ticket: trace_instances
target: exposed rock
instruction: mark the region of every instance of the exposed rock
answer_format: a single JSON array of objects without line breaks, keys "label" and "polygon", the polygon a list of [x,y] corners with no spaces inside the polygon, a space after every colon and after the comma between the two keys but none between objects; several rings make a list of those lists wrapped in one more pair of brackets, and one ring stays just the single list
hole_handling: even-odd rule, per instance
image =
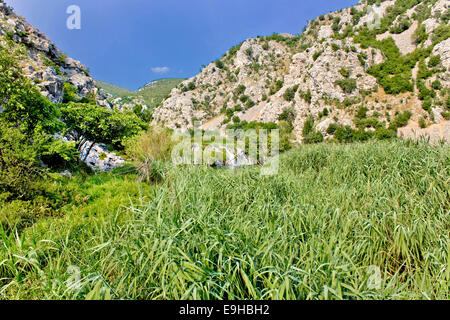
[{"label": "exposed rock", "polygon": [[[55,46],[45,34],[29,24],[21,17],[13,12],[13,10],[2,1],[0,1],[0,22],[0,35],[4,37],[7,35],[16,43],[17,47],[21,46],[27,49],[27,54],[21,64],[25,75],[36,83],[42,94],[47,97],[52,101],[58,103],[62,102],[63,96],[63,83],[69,82],[75,85],[78,90],[78,95],[80,98],[92,96],[95,89],[94,80],[88,75],[87,68],[78,61],[65,56],[62,51]],[[105,96],[100,93],[95,95],[97,102],[100,106],[109,106]]]},{"label": "exposed rock", "polygon": [[91,143],[86,143],[86,146],[81,150],[80,155],[82,159],[85,159],[86,164],[93,169],[103,172],[111,171],[116,168],[124,165],[125,161],[122,157],[118,156],[114,153],[110,153],[105,145],[101,144],[95,144],[89,152],[88,156],[86,158],[86,154],[90,147]]},{"label": "exposed rock", "polygon": [[[232,114],[242,121],[276,122],[285,109],[293,108],[295,115],[293,132],[297,141],[302,140],[302,129],[306,118],[312,116],[317,120],[325,107],[330,111],[325,123],[318,122],[317,128],[323,133],[332,121],[355,128],[353,120],[358,107],[364,106],[382,123],[389,124],[399,111],[411,110],[414,121],[427,116],[416,91],[409,94],[387,95],[373,76],[367,72],[370,67],[384,62],[386,58],[382,51],[376,48],[361,47],[351,36],[337,40],[335,30],[341,34],[354,23],[353,12],[348,8],[311,21],[307,29],[298,39],[291,37],[289,42],[280,38],[265,38],[249,39],[226,53],[219,63],[212,63],[207,66],[196,76],[183,82],[181,86],[172,90],[170,97],[154,112],[154,122],[173,128],[193,128],[193,120],[201,120],[203,124],[202,128],[208,130],[217,129],[223,132],[231,119],[226,117],[224,111],[237,108]],[[364,0],[354,7],[358,11],[366,11],[365,15],[361,17],[355,29],[377,21],[387,12],[389,7],[395,4],[395,0],[390,0],[371,7]],[[412,38],[419,25],[415,19],[407,30],[399,34],[386,33],[377,35],[378,40],[392,37],[402,54],[411,53],[417,48]],[[429,88],[437,76],[445,88],[449,86],[449,38],[436,46],[432,53],[441,55],[443,71],[428,79],[426,84]],[[434,14],[441,13],[447,9],[446,3],[441,0],[432,5],[433,16],[425,21],[427,30],[434,30],[439,22]],[[402,15],[414,19],[418,6],[409,9]],[[287,99],[285,93],[295,87],[299,90]],[[417,78],[418,64],[411,73]],[[274,90],[278,81],[280,85],[279,90]],[[435,116],[435,121],[440,121],[442,117]]]}]

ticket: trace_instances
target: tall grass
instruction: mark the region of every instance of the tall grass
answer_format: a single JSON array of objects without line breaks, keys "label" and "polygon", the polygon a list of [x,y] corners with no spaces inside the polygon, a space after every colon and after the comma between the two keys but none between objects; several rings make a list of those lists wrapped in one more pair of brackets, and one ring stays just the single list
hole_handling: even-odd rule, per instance
[{"label": "tall grass", "polygon": [[[448,145],[433,147],[423,144],[393,141],[366,144],[305,146],[282,155],[280,174],[270,177],[260,176],[258,168],[238,170],[165,166],[165,182],[151,186],[138,183],[121,188],[120,182],[111,177],[91,190],[97,192],[98,199],[89,203],[82,210],[75,208],[59,219],[42,220],[21,234],[2,234],[3,244],[0,249],[0,298],[15,298],[81,299],[88,298],[153,299],[448,299],[450,278],[449,264],[450,256],[449,182],[450,154]],[[108,200],[97,189],[106,188],[121,200],[107,210],[97,205],[98,214],[88,208]],[[369,287],[369,266],[377,266],[381,272],[381,288]]]}]

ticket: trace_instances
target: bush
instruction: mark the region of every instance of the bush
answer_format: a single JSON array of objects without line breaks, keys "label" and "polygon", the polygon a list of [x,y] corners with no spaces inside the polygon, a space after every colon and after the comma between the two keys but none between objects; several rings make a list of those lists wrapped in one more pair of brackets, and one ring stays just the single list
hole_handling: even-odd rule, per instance
[{"label": "bush", "polygon": [[438,80],[434,80],[436,81],[432,82],[432,88],[435,90],[441,90],[443,88],[442,83]]},{"label": "bush", "polygon": [[449,38],[450,36],[450,26],[445,24],[442,24],[433,31],[433,44],[435,45]]},{"label": "bush", "polygon": [[401,113],[400,113],[396,116],[394,120],[389,127],[389,129],[396,131],[397,129],[397,128],[406,126],[412,115],[413,114],[409,111],[405,111]]},{"label": "bush", "polygon": [[356,117],[361,119],[366,118],[368,110],[368,108],[364,106],[360,106],[357,112]]},{"label": "bush", "polygon": [[75,102],[78,101],[77,96],[77,89],[71,84],[67,82],[63,84],[63,103]]},{"label": "bush", "polygon": [[295,86],[291,88],[286,89],[285,93],[283,94],[283,98],[287,101],[293,101],[295,99],[295,95],[299,87],[297,84],[296,86]]},{"label": "bush", "polygon": [[340,74],[345,78],[349,78],[351,72],[350,69],[346,68],[341,68],[339,71]]},{"label": "bush", "polygon": [[349,143],[353,141],[353,131],[351,127],[349,126],[344,126],[346,127],[340,126],[338,126],[335,131],[334,136],[334,138],[338,141],[342,143]]},{"label": "bush", "polygon": [[215,63],[216,67],[220,69],[223,69],[224,67],[224,65],[222,61],[220,60],[216,60]]},{"label": "bush", "polygon": [[426,32],[426,28],[424,24],[421,24],[416,30],[414,33],[413,38],[416,45],[419,45],[425,42],[428,38],[428,33]]},{"label": "bush", "polygon": [[289,123],[293,123],[295,119],[296,115],[293,107],[287,107],[289,108],[285,108],[278,118],[279,121],[285,121]]},{"label": "bush", "polygon": [[158,168],[161,168],[158,164],[159,161],[164,161],[170,158],[173,145],[173,143],[170,132],[168,129],[156,127],[150,127],[147,131],[143,132],[124,141],[125,152],[129,160],[133,161],[137,171],[139,174],[147,183],[159,181],[162,177]]},{"label": "bush", "polygon": [[428,63],[428,67],[433,68],[437,66],[441,63],[441,57],[440,55],[436,55],[431,57],[430,58]]},{"label": "bush", "polygon": [[340,86],[343,91],[348,94],[352,93],[357,87],[357,83],[355,79],[342,79],[344,80],[340,80],[336,81],[336,84]]},{"label": "bush", "polygon": [[330,124],[326,131],[328,133],[326,134],[333,135],[335,133],[338,127],[339,126],[335,123],[331,123],[333,124]]},{"label": "bush", "polygon": [[433,71],[427,68],[427,67],[423,59],[422,58],[419,62],[419,68],[417,76],[418,81],[419,80],[426,79],[432,76],[433,75]]},{"label": "bush", "polygon": [[313,60],[316,61],[323,53],[323,51],[319,50],[320,51],[316,51],[313,55]]},{"label": "bush", "polygon": [[241,84],[241,85],[238,86],[234,91],[234,95],[238,97],[244,93],[246,89],[246,86]]},{"label": "bush", "polygon": [[312,102],[312,94],[310,89],[309,88],[305,94],[305,92],[301,92],[300,96],[307,102],[310,103]]},{"label": "bush", "polygon": [[270,91],[270,95],[274,95],[276,93],[283,87],[284,83],[282,80],[277,80],[273,86],[272,87]]},{"label": "bush", "polygon": [[307,144],[311,144],[320,143],[324,141],[324,138],[322,133],[318,131],[312,131],[305,137],[304,138],[304,143]]},{"label": "bush", "polygon": [[411,25],[411,23],[407,17],[402,17],[395,25],[390,28],[390,32],[395,34],[399,34],[407,30],[408,30]]},{"label": "bush", "polygon": [[426,128],[426,122],[424,118],[422,116],[419,120],[419,123],[418,121],[420,128],[424,129],[422,128]]}]

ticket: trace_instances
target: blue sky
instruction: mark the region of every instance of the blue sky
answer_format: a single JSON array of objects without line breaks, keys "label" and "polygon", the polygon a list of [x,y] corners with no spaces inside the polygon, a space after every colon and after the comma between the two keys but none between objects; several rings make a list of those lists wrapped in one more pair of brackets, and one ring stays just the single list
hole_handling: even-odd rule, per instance
[{"label": "blue sky", "polygon": [[[315,18],[320,15],[356,4],[358,0],[179,0],[5,0],[11,6],[30,23],[48,35],[53,42],[69,56],[79,60],[89,68],[94,78],[134,90],[152,80],[171,77],[186,78],[193,76],[199,72],[200,67],[222,56],[228,49],[248,38],[275,33],[300,33],[307,21]],[[70,30],[66,28],[66,21],[69,16],[65,11],[69,5],[77,5],[81,8],[82,30]]]}]

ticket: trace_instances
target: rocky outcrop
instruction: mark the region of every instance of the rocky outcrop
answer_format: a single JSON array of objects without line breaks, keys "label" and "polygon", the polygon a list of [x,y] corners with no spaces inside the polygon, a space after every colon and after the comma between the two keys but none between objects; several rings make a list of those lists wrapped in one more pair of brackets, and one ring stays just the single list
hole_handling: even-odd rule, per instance
[{"label": "rocky outcrop", "polygon": [[78,98],[93,98],[99,106],[110,107],[102,91],[95,87],[94,79],[90,76],[87,68],[78,61],[68,57],[43,33],[29,24],[21,17],[14,12],[11,7],[0,1],[0,40],[4,45],[7,38],[18,48],[23,48],[26,52],[21,62],[22,68],[25,75],[34,82],[44,96],[56,103],[62,102],[63,98],[63,89],[64,83],[71,83],[77,90]]},{"label": "rocky outcrop", "polygon": [[[441,120],[424,110],[417,91],[397,96],[386,94],[375,77],[368,73],[369,67],[383,63],[387,58],[379,48],[362,46],[354,40],[354,31],[367,25],[375,27],[384,15],[390,12],[396,0],[383,1],[378,5],[370,6],[363,0],[357,6],[322,16],[310,22],[308,28],[299,36],[275,36],[250,39],[226,53],[220,60],[210,63],[196,76],[185,81],[170,93],[170,97],[154,112],[154,122],[173,128],[192,128],[194,120],[203,121],[203,129],[218,129],[223,132],[231,119],[224,114],[226,110],[233,109],[233,116],[243,121],[277,122],[284,110],[292,108],[295,114],[293,123],[295,136],[300,142],[304,122],[307,117],[313,116],[320,131],[326,136],[326,126],[332,123],[355,126],[353,122],[357,108],[364,106],[382,123],[389,124],[398,112],[403,112],[407,107],[413,114],[413,119],[417,120],[422,117],[433,118],[436,123]],[[403,55],[411,53],[418,47],[412,39],[421,21],[431,33],[442,23],[440,16],[448,9],[448,1],[426,2],[431,14],[423,21],[415,20],[419,13],[429,11],[420,9],[422,4],[416,5],[394,19],[394,25],[403,17],[410,19],[410,26],[403,32],[393,35],[389,26],[387,31],[376,36],[378,40],[392,37]],[[441,72],[425,81],[429,89],[434,80],[440,78],[445,89],[449,84],[448,52],[449,44],[448,39],[434,46],[432,55],[441,55]],[[416,66],[411,83],[416,79],[418,71]]]},{"label": "rocky outcrop", "polygon": [[[125,161],[122,157],[118,156],[114,153],[109,152],[106,146],[102,144],[95,144],[90,150],[90,143],[87,143],[85,147],[81,150],[80,155],[87,165],[93,169],[97,171],[104,172],[111,171],[116,168],[124,165]],[[86,157],[86,154],[89,150],[89,153]]]}]

